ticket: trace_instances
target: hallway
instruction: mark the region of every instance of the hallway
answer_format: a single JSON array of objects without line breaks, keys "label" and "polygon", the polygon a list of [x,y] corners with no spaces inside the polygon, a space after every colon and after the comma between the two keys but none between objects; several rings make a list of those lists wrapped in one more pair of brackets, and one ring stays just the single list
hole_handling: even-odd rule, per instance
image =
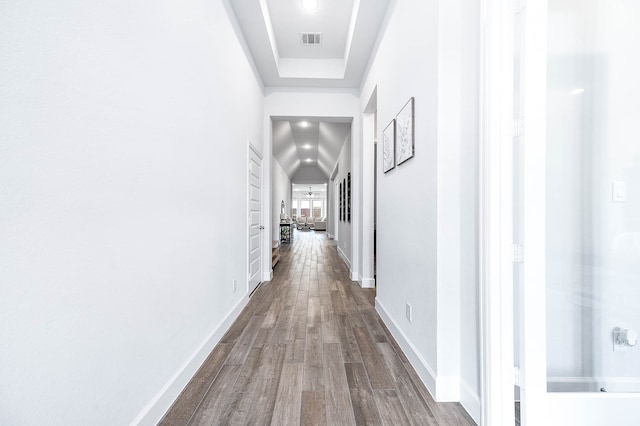
[{"label": "hallway", "polygon": [[380,319],[374,308],[375,290],[362,289],[350,280],[346,266],[336,251],[336,244],[322,233],[296,231],[293,244],[281,246],[282,258],[274,270],[273,280],[262,284],[251,298],[249,303],[162,420],[163,425],[241,424],[314,425],[382,424],[397,425],[468,425],[475,424],[459,403],[435,403]]}]

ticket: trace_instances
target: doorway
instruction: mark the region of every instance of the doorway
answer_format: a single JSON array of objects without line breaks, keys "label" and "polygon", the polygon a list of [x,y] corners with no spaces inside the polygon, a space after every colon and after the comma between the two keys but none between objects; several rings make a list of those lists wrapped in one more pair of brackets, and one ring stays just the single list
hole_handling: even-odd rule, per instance
[{"label": "doorway", "polygon": [[376,227],[377,217],[377,133],[377,86],[373,91],[363,112],[363,119],[362,174],[363,178],[362,185],[362,243],[362,287],[371,288],[376,288],[377,265],[376,244],[377,231]]}]

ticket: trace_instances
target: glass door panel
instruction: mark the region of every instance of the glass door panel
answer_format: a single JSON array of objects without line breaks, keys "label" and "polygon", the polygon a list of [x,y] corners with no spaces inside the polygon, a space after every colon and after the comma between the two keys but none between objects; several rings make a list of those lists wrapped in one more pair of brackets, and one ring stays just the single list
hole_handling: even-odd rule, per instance
[{"label": "glass door panel", "polygon": [[636,335],[640,330],[640,143],[633,129],[640,115],[640,57],[637,53],[640,40],[640,2],[632,0],[545,0],[526,2],[524,78],[524,134],[522,166],[522,183],[524,236],[523,295],[521,300],[523,385],[522,390],[522,425],[640,425],[640,349]]},{"label": "glass door panel", "polygon": [[637,1],[581,0],[549,0],[548,8],[546,183],[547,384],[549,392],[640,392],[640,345],[634,345],[636,332],[640,332],[640,143],[633,129],[640,113],[640,63],[638,54],[640,5]]}]

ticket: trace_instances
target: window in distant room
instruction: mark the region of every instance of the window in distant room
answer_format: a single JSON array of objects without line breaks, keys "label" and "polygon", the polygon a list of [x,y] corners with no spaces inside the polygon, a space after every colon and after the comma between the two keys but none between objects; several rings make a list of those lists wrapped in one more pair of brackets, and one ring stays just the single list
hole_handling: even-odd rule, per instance
[{"label": "window in distant room", "polygon": [[323,203],[322,200],[313,200],[313,217],[316,218],[321,218],[322,216],[322,207]]},{"label": "window in distant room", "polygon": [[300,212],[301,216],[310,217],[310,201],[308,200],[301,200],[300,203]]}]

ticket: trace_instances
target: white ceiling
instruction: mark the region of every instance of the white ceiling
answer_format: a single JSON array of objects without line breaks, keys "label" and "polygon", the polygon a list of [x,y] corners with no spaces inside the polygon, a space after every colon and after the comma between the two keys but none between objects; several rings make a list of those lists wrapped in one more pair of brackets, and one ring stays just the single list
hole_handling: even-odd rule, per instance
[{"label": "white ceiling", "polygon": [[[292,1],[274,0],[267,0],[268,7],[276,43],[280,58],[307,59],[343,59],[353,5],[353,0],[347,0],[327,2],[323,2],[323,6],[314,12],[306,12],[300,13],[300,7],[292,7]],[[301,32],[322,34],[322,43],[318,46],[304,46],[300,41]]]},{"label": "white ceiling", "polygon": [[[272,151],[274,156],[291,179],[302,165],[316,166],[325,174],[327,180],[334,168],[345,140],[350,136],[351,126],[350,120],[342,119],[335,119],[331,121],[321,121],[310,118],[301,118],[283,117],[272,121],[273,134],[272,139]],[[308,123],[308,127],[302,127],[300,123],[304,121]]]},{"label": "white ceiling", "polygon": [[[309,12],[302,8],[302,0],[229,0],[232,8],[265,87],[327,87],[359,88],[390,0],[318,0],[319,6],[315,11]],[[313,117],[273,117],[272,153],[291,179],[302,165],[317,166],[328,179],[334,168],[345,140],[350,133],[351,119],[333,119]],[[304,46],[301,41],[301,32],[321,33],[322,43],[318,46]],[[299,121],[307,121],[312,124],[305,129],[299,125]]]},{"label": "white ceiling", "polygon": [[[229,0],[260,75],[265,86],[343,87],[358,88],[372,52],[389,0],[319,0],[319,6],[313,13],[303,9],[301,0]],[[322,32],[322,42],[320,46],[302,46],[300,32]]]}]

